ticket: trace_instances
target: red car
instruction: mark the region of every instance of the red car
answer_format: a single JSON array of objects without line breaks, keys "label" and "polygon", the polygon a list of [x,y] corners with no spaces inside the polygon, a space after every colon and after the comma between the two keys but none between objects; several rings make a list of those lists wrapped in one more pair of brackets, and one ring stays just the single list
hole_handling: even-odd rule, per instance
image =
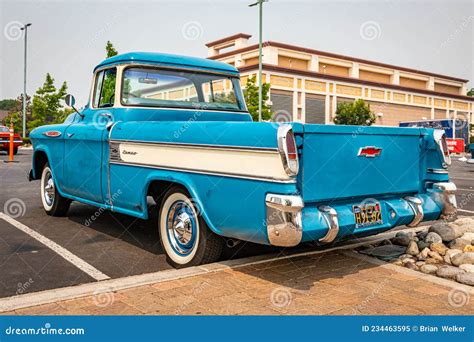
[{"label": "red car", "polygon": [[[0,126],[0,151],[5,151],[9,152],[9,148],[10,134],[9,128],[5,126]],[[14,148],[13,153],[16,155],[18,151],[18,147],[22,145],[23,142],[19,133],[14,133]]]}]

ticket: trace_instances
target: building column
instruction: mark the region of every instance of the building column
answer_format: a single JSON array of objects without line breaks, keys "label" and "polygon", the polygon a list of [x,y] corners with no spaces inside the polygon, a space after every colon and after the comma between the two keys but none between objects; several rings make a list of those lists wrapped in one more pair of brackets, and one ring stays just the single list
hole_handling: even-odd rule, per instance
[{"label": "building column", "polygon": [[359,63],[354,62],[353,61],[352,66],[350,69],[350,77],[357,78],[359,78]]},{"label": "building column", "polygon": [[434,86],[435,82],[434,81],[434,77],[430,76],[432,77],[429,77],[428,84],[428,90],[430,90],[434,91]]},{"label": "building column", "polygon": [[319,57],[317,55],[313,55],[312,54],[311,59],[309,62],[309,71],[314,72],[319,72]]},{"label": "building column", "polygon": [[395,85],[399,85],[400,83],[400,72],[398,70],[394,70],[394,72],[391,78],[391,83]]}]

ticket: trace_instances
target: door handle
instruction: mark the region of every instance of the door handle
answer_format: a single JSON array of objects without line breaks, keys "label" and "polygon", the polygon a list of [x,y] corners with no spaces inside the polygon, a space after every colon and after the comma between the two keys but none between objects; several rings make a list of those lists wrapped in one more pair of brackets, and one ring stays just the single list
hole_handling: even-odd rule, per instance
[{"label": "door handle", "polygon": [[73,135],[74,136],[75,133],[67,133],[67,135],[70,139]]}]

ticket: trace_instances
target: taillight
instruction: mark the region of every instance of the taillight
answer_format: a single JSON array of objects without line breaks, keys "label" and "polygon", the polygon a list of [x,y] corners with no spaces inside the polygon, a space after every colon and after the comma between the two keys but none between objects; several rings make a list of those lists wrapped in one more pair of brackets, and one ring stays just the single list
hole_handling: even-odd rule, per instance
[{"label": "taillight", "polygon": [[295,138],[292,129],[291,125],[283,125],[278,128],[278,146],[282,160],[284,168],[287,174],[291,176],[294,176],[298,174],[299,166],[298,154],[297,149]]},{"label": "taillight", "polygon": [[443,167],[445,167],[445,168],[449,165],[451,165],[451,161],[450,154],[447,142],[446,134],[445,134],[444,130],[441,130],[435,129],[433,134],[434,138],[435,141],[438,147],[438,150],[442,159],[443,163]]}]

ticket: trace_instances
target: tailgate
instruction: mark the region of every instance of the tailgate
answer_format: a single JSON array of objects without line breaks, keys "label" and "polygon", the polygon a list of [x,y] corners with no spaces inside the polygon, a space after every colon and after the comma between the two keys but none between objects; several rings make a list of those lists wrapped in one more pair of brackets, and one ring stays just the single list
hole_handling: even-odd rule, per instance
[{"label": "tailgate", "polygon": [[[387,195],[418,192],[420,187],[420,155],[422,139],[421,130],[416,128],[369,127],[353,126],[316,125],[309,125],[303,126],[302,171],[299,178],[300,187],[305,202],[321,202],[358,197],[367,198]],[[376,156],[378,149],[380,149],[380,154]],[[361,149],[367,154],[360,153]]]}]

